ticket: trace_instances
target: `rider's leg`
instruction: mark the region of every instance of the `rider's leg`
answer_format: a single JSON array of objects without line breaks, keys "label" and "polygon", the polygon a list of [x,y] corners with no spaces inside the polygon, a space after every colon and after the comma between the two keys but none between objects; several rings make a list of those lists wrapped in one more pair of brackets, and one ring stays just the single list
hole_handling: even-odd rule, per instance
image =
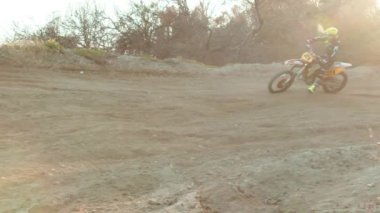
[{"label": "rider's leg", "polygon": [[329,70],[333,63],[332,61],[327,61],[324,63],[320,63],[321,68],[317,71],[318,73],[318,74],[313,84],[308,87],[308,91],[313,94],[320,85],[321,80],[324,73]]},{"label": "rider's leg", "polygon": [[314,93],[318,87],[319,87],[320,83],[321,80],[319,76],[320,74],[316,77],[316,78],[312,85],[311,84],[308,88],[308,90],[310,93]]}]

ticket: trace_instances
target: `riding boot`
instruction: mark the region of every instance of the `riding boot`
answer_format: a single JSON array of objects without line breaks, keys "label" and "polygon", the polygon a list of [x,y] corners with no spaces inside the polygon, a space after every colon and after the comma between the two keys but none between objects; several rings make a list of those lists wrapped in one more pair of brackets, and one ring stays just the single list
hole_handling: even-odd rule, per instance
[{"label": "riding boot", "polygon": [[313,83],[313,84],[308,87],[309,94],[310,93],[314,93],[319,86],[320,84],[320,77],[318,76]]}]

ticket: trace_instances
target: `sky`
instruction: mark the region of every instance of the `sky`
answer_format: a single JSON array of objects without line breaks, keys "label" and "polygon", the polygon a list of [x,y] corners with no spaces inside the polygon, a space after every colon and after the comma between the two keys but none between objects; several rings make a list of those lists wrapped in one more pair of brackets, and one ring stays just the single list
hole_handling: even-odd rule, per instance
[{"label": "sky", "polygon": [[[74,8],[84,3],[89,0],[8,0],[10,1],[2,0],[8,2],[1,5],[0,10],[0,42],[3,42],[5,38],[10,36],[12,31],[13,23],[17,23],[21,26],[43,26],[47,21],[50,18],[55,14],[64,16],[70,8]],[[110,14],[117,8],[123,10],[127,10],[128,6],[128,0],[93,0],[100,6],[106,9]],[[222,0],[211,0],[214,4],[220,6],[215,6],[216,10],[223,10],[221,4]],[[200,0],[188,0],[189,7],[194,7]],[[146,1],[151,1],[149,0],[143,0]]]},{"label": "sky", "polygon": [[[65,15],[69,8],[75,7],[84,3],[87,0],[10,0],[3,4],[0,8],[0,40],[4,40],[4,37],[9,36],[14,22],[22,26],[29,26],[42,25],[47,22],[48,19],[53,16],[53,14]],[[109,11],[113,11],[114,7],[123,8],[127,8],[127,0],[96,0],[97,4],[105,8]]]}]

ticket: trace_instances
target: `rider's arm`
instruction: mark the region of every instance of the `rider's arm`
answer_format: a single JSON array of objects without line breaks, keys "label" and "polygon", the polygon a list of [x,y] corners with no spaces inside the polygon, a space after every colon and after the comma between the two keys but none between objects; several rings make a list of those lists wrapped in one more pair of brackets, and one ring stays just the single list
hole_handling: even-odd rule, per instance
[{"label": "rider's arm", "polygon": [[330,57],[334,59],[335,59],[336,56],[340,48],[340,41],[338,37],[335,41],[334,39],[332,50],[331,55]]},{"label": "rider's arm", "polygon": [[324,57],[323,56],[321,61],[323,65],[324,63],[325,68],[327,68],[331,66],[334,62],[336,59],[336,57],[340,47],[339,44],[340,44],[338,40],[337,42],[334,42],[333,44],[329,46],[326,53]]},{"label": "rider's arm", "polygon": [[333,46],[330,54],[329,55],[330,59],[335,59],[337,54],[339,50],[339,45],[335,45],[337,46]]},{"label": "rider's arm", "polygon": [[315,37],[311,39],[308,39],[306,42],[310,44],[315,43],[313,42],[323,41],[324,37]]}]

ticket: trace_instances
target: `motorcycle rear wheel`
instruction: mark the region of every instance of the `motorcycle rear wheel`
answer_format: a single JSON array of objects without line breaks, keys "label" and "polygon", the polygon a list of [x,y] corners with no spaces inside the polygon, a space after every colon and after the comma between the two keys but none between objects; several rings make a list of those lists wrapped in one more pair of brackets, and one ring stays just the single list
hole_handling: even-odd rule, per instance
[{"label": "motorcycle rear wheel", "polygon": [[323,82],[323,86],[322,84],[323,90],[327,93],[337,93],[341,91],[346,85],[348,80],[348,77],[346,73],[343,72],[331,78],[324,79]]}]

